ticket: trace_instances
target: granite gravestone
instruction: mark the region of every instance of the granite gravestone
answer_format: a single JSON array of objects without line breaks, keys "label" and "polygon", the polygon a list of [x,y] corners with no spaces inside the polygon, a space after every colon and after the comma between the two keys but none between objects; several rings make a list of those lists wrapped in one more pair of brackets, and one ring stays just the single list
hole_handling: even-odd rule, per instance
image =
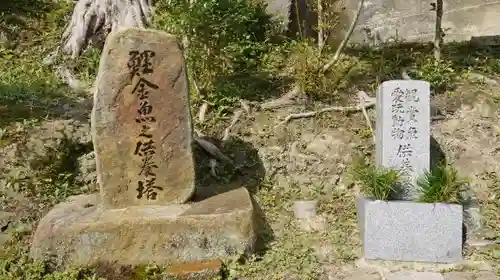
[{"label": "granite gravestone", "polygon": [[359,226],[363,242],[364,258],[371,259],[405,261],[417,261],[451,263],[460,261],[462,257],[462,227],[463,209],[462,205],[441,203],[423,203],[417,202],[420,194],[416,181],[424,172],[429,170],[430,164],[430,88],[429,82],[409,80],[383,82],[377,93],[376,154],[377,165],[398,170],[402,172],[407,176],[406,180],[402,180],[403,192],[398,194],[395,201],[380,201],[370,197],[357,197],[356,204]]},{"label": "granite gravestone", "polygon": [[429,170],[430,160],[430,85],[427,81],[409,80],[393,80],[382,83],[378,90],[376,104],[377,117],[376,122],[376,162],[378,166],[397,169],[407,177],[407,182],[402,193],[399,198],[405,200],[412,200],[418,197],[419,193],[418,189],[415,185],[416,180],[425,172]]},{"label": "granite gravestone", "polygon": [[175,37],[159,31],[142,29],[127,29],[109,35],[102,54],[94,99],[94,107],[92,117],[92,131],[96,155],[97,170],[101,193],[71,197],[67,201],[57,205],[41,220],[34,235],[30,255],[37,260],[42,260],[49,256],[56,256],[62,265],[94,265],[100,263],[111,263],[119,265],[174,264],[187,264],[185,269],[190,271],[195,267],[205,269],[216,260],[236,257],[242,253],[247,253],[254,248],[257,228],[256,215],[250,195],[244,187],[217,195],[195,203],[185,203],[194,192],[194,166],[191,143],[192,131],[185,66],[183,55]]}]

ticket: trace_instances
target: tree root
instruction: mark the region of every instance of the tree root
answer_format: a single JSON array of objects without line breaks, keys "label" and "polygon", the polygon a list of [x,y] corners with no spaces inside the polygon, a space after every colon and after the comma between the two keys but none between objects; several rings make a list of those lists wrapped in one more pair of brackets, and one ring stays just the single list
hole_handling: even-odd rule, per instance
[{"label": "tree root", "polygon": [[232,160],[223,153],[221,152],[219,148],[210,142],[198,136],[197,133],[194,133],[194,139],[196,143],[215,159],[229,164],[233,166],[234,166],[234,164]]},{"label": "tree root", "polygon": [[201,124],[202,123],[205,121],[205,116],[209,106],[209,104],[205,102],[201,105],[197,115],[198,116],[198,120]]},{"label": "tree root", "polygon": [[249,102],[245,100],[240,100],[241,108],[248,114],[246,115],[251,115],[252,113],[252,108]]},{"label": "tree root", "polygon": [[291,90],[281,97],[277,99],[264,103],[259,106],[262,109],[266,110],[270,110],[284,107],[297,104],[297,103],[296,99],[300,96],[304,94],[304,93],[299,85],[295,84]]},{"label": "tree root", "polygon": [[225,129],[223,138],[222,139],[223,141],[227,141],[229,138],[231,130],[235,124],[239,121],[239,119],[243,113],[244,110],[243,109],[239,109],[234,112],[231,122],[227,128]]},{"label": "tree root", "polygon": [[500,83],[497,81],[481,74],[472,72],[468,74],[468,78],[472,80],[483,82],[488,85],[493,87],[497,87],[500,86]]},{"label": "tree root", "polygon": [[375,103],[376,102],[375,99],[371,99],[364,91],[359,91],[357,94],[359,105],[360,109],[361,108],[366,121],[366,123],[372,135],[374,145],[376,142],[376,137],[375,133],[373,129],[371,120],[368,115],[366,107],[365,102],[370,100]]},{"label": "tree root", "polygon": [[286,124],[292,120],[296,119],[313,117],[327,112],[358,112],[372,107],[375,105],[375,101],[371,101],[364,104],[365,105],[349,106],[334,106],[321,109],[316,111],[312,111],[300,113],[291,114],[286,117],[278,126]]},{"label": "tree root", "polygon": [[[228,157],[216,146],[210,142],[202,138],[201,139],[202,133],[197,130],[195,130],[193,134],[194,139],[196,143],[212,157],[209,161],[212,176],[217,177],[216,169],[218,161],[230,164],[233,168],[235,166],[232,160]],[[230,136],[231,130],[236,123],[237,123],[244,112],[251,116],[252,109],[248,101],[240,100],[241,108],[236,110],[233,115],[231,122],[224,132],[222,139],[223,141],[227,141]],[[203,122],[206,111],[208,107],[208,103],[204,103],[200,108],[198,115],[200,122]]]},{"label": "tree root", "polygon": [[62,38],[62,52],[74,58],[78,57],[82,51],[89,43],[94,44],[103,44],[108,33],[117,31],[121,29],[134,27],[143,28],[150,22],[152,11],[152,0],[79,0],[74,8],[71,19],[64,32]]},{"label": "tree root", "polygon": [[77,78],[75,76],[72,71],[67,68],[67,67],[63,65],[61,66],[56,67],[56,74],[61,78],[62,82],[66,84],[72,89],[77,92],[84,91],[85,91],[90,87],[84,83]]},{"label": "tree root", "polygon": [[405,68],[403,68],[401,72],[401,75],[404,80],[412,80],[412,79],[408,72],[409,69]]}]

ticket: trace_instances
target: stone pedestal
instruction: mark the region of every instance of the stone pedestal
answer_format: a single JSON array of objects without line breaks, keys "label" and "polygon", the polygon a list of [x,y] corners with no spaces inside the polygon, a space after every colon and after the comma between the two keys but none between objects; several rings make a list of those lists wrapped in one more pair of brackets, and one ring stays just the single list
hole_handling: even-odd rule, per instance
[{"label": "stone pedestal", "polygon": [[197,203],[162,206],[136,206],[120,209],[104,209],[101,205],[101,199],[98,194],[74,196],[67,201],[58,205],[45,216],[40,222],[33,240],[31,254],[36,259],[42,259],[51,255],[56,256],[63,264],[82,265],[92,265],[104,262],[115,263],[121,265],[136,265],[153,263],[162,264],[169,264],[220,259],[226,259],[252,250],[256,238],[253,206],[248,192],[244,187]]},{"label": "stone pedestal", "polygon": [[94,96],[94,105],[92,113],[92,136],[96,157],[96,167],[100,193],[71,197],[68,201],[55,206],[40,222],[35,234],[31,250],[32,257],[38,260],[55,256],[61,265],[97,265],[101,264],[132,265],[156,264],[174,266],[177,274],[191,273],[198,269],[203,270],[214,268],[212,263],[251,251],[256,240],[255,212],[250,195],[244,187],[194,203],[188,203],[195,192],[195,168],[192,147],[192,129],[186,68],[182,52],[175,37],[159,31],[142,29],[128,29],[110,35],[103,50]]},{"label": "stone pedestal", "polygon": [[462,245],[463,241],[462,222],[462,205],[435,203],[421,203],[406,201],[379,201],[364,197],[357,197],[356,204],[359,226],[363,245],[364,257],[368,259],[446,263],[456,263],[462,260]]}]

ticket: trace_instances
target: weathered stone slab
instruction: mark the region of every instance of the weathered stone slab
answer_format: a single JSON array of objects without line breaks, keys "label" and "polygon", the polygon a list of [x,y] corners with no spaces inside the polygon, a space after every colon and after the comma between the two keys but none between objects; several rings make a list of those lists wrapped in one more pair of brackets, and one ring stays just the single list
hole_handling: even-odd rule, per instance
[{"label": "weathered stone slab", "polygon": [[73,197],[67,202],[59,204],[40,221],[32,243],[31,254],[34,259],[43,259],[49,255],[57,256],[63,264],[88,265],[99,263],[115,263],[119,265],[135,265],[152,263],[167,264],[224,259],[248,252],[253,248],[256,237],[254,209],[249,193],[244,187],[205,200],[199,203],[163,206],[136,206],[120,209],[106,209],[99,207],[100,199],[99,195],[82,195]]},{"label": "weathered stone slab", "polygon": [[101,58],[94,96],[94,105],[92,113],[92,135],[96,157],[98,180],[101,191],[103,205],[107,208],[119,208],[137,205],[165,205],[186,202],[194,193],[194,165],[192,151],[192,130],[187,79],[184,58],[175,37],[159,31],[139,29],[129,29],[109,35]]},{"label": "weathered stone slab", "polygon": [[393,168],[399,170],[405,174],[408,182],[405,186],[404,193],[399,194],[400,198],[406,200],[412,200],[418,198],[419,194],[418,188],[414,183],[425,171],[429,170],[430,162],[430,85],[427,81],[407,80],[394,80],[382,83],[377,92],[376,147],[376,161],[378,166]]},{"label": "weathered stone slab", "polygon": [[455,263],[462,260],[462,231],[463,213],[461,205],[436,203],[420,203],[405,201],[376,201],[358,196],[356,205],[363,246],[364,256],[367,259],[432,262],[445,263]]}]

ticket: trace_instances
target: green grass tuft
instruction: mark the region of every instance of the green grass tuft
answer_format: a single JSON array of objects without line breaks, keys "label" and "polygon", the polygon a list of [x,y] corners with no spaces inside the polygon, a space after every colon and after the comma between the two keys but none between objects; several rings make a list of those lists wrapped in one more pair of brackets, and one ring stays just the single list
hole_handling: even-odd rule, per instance
[{"label": "green grass tuft", "polygon": [[470,180],[459,178],[458,172],[454,167],[447,165],[441,165],[436,168],[424,174],[421,178],[417,180],[417,184],[422,193],[420,200],[421,202],[430,203],[436,203],[440,202],[445,203],[461,203],[461,193],[468,184]]},{"label": "green grass tuft", "polygon": [[370,164],[363,160],[359,160],[350,171],[350,174],[353,180],[361,183],[361,192],[378,200],[388,200],[392,199],[399,189],[398,181],[400,180],[401,176],[400,172],[389,168],[378,168],[371,164]]}]

